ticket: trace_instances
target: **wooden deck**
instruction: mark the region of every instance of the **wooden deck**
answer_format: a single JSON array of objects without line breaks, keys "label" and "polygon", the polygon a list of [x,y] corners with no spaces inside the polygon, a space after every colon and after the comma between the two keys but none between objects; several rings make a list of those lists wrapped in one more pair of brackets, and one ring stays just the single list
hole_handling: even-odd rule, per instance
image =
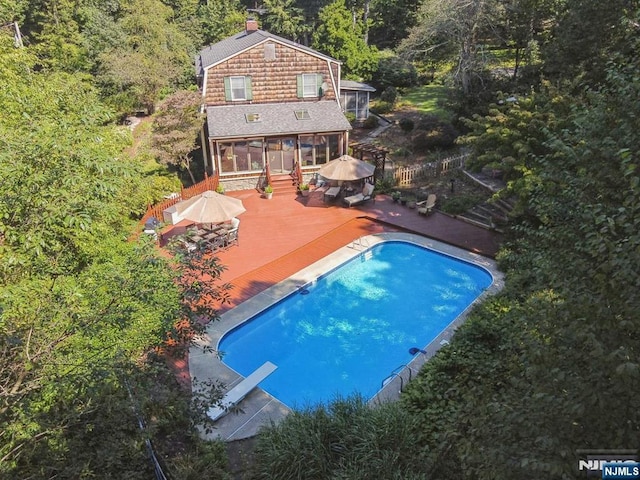
[{"label": "wooden deck", "polygon": [[[220,310],[225,311],[270,286],[275,284],[339,248],[367,234],[389,231],[406,231],[423,235],[490,257],[494,257],[502,240],[499,234],[450,217],[437,211],[429,216],[419,215],[416,210],[392,202],[389,197],[383,195],[358,207],[348,208],[342,206],[340,202],[325,204],[321,192],[311,192],[309,197],[280,194],[269,200],[262,198],[258,192],[251,190],[226,193],[242,200],[247,211],[240,216],[239,245],[218,253],[219,261],[227,268],[220,280],[233,284],[232,303]],[[179,224],[164,230],[163,238],[184,232],[187,224]]]},{"label": "wooden deck", "polygon": [[[240,215],[239,244],[219,253],[220,264],[227,266],[219,281],[231,283],[230,302],[219,307],[219,312],[223,313],[269,287],[274,285],[334,251],[367,234],[394,231],[405,231],[419,234],[490,257],[495,257],[502,239],[499,234],[450,217],[436,211],[429,216],[419,215],[416,210],[395,203],[386,195],[378,195],[375,200],[354,208],[346,208],[339,202],[325,203],[321,192],[311,192],[307,198],[293,194],[275,194],[271,200],[263,199],[257,191],[250,190],[226,193],[243,201],[246,212]],[[173,364],[181,381],[189,384],[187,359]],[[188,224],[184,223],[169,227],[162,232],[162,239],[184,232]]]}]

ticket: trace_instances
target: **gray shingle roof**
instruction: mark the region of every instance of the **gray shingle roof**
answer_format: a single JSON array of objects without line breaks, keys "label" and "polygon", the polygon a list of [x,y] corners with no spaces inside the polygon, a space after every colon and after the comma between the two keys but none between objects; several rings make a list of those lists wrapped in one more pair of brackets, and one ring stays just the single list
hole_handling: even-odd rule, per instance
[{"label": "gray shingle roof", "polygon": [[262,30],[257,30],[250,32],[244,30],[219,42],[206,47],[196,56],[195,66],[197,76],[202,76],[205,69],[250,48],[268,40],[279,42],[299,49],[311,54],[331,61],[341,63],[335,59],[310,48],[279,36],[270,33]]},{"label": "gray shingle roof", "polygon": [[375,92],[376,90],[375,88],[367,84],[359,82],[347,80],[341,80],[340,85],[340,90],[353,90],[364,91]]},{"label": "gray shingle roof", "polygon": [[[319,101],[315,102],[307,102],[231,105],[207,107],[207,123],[210,138],[217,139],[232,137],[239,138],[280,135],[329,132],[351,130],[351,125],[345,117],[338,103],[333,101]],[[297,120],[295,110],[307,109],[310,118],[305,120]],[[261,121],[253,122],[247,122],[246,114],[258,114]]]}]

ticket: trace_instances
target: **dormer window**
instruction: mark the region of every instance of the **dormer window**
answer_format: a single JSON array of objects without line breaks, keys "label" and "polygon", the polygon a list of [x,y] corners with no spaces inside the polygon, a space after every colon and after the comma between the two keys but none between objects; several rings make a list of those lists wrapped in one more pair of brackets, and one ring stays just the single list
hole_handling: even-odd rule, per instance
[{"label": "dormer window", "polygon": [[224,78],[225,94],[225,99],[228,101],[243,101],[252,100],[252,90],[251,77],[247,76],[231,76]]}]

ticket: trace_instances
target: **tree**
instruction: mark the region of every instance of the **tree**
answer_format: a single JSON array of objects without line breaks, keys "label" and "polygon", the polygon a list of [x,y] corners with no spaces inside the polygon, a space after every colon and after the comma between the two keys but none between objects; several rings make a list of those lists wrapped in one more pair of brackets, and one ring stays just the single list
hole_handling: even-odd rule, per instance
[{"label": "tree", "polygon": [[171,90],[177,88],[191,66],[189,41],[170,20],[174,12],[157,0],[130,0],[123,6],[123,14],[117,23],[126,35],[126,43],[115,47],[103,53],[100,57],[100,70],[99,80],[109,99],[120,111],[132,111],[138,109],[144,109],[151,114],[155,109],[155,104],[163,89]]},{"label": "tree", "polygon": [[266,12],[263,17],[263,28],[270,32],[298,42],[307,30],[302,9],[294,7],[295,0],[265,0],[262,5]]},{"label": "tree", "polygon": [[206,45],[215,43],[240,31],[244,28],[246,16],[246,12],[240,4],[239,0],[217,0],[207,2],[199,7],[198,14],[202,27],[202,45]]},{"label": "tree", "polygon": [[185,91],[178,91],[165,99],[159,106],[158,110],[154,116],[153,131],[153,147],[162,164],[175,166],[181,170],[186,170],[195,185],[196,182],[190,167],[192,152],[195,150],[199,135],[203,127],[205,115],[200,113],[201,97],[197,92]]},{"label": "tree", "polygon": [[497,15],[498,3],[493,0],[474,0],[467,2],[455,0],[428,0],[421,5],[416,26],[411,29],[409,36],[400,46],[400,52],[408,58],[415,60],[424,60],[433,55],[443,58],[455,58],[456,65],[453,70],[454,81],[466,97],[477,93],[485,66],[480,51],[481,42],[491,37],[490,31]]},{"label": "tree", "polygon": [[368,43],[375,46],[380,49],[386,48],[395,49],[402,39],[406,37],[409,31],[416,23],[416,15],[419,3],[417,0],[374,0],[371,5],[370,21],[371,25],[369,29]]},{"label": "tree", "polygon": [[313,35],[312,47],[343,62],[344,75],[348,78],[369,80],[377,66],[377,50],[365,44],[363,37],[363,26],[358,20],[354,23],[345,5],[345,0],[337,0],[320,10],[319,18],[320,23]]}]

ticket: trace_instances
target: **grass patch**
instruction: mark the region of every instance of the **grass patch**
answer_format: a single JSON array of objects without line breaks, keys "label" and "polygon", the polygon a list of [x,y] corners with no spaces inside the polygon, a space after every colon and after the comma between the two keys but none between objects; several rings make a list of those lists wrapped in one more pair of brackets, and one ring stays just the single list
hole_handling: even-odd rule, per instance
[{"label": "grass patch", "polygon": [[444,121],[450,121],[453,114],[442,106],[447,97],[448,87],[438,84],[430,84],[408,89],[402,94],[401,101],[402,106],[409,106],[416,109],[418,113],[426,115],[434,115],[440,118]]}]

